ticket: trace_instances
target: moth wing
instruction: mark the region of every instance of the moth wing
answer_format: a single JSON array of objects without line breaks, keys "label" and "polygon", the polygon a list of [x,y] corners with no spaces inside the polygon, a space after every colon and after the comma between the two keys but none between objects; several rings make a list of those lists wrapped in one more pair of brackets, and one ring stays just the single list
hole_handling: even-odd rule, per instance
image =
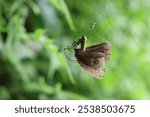
[{"label": "moth wing", "polygon": [[104,53],[98,52],[88,52],[88,54],[85,50],[84,52],[76,53],[75,56],[77,60],[81,67],[91,74],[92,75],[98,79],[100,79],[101,76],[103,76],[105,71],[103,67],[105,63],[105,57]]},{"label": "moth wing", "polygon": [[104,50],[110,50],[111,48],[111,43],[109,42],[104,42],[106,43],[102,43],[90,46],[91,47],[86,47],[86,51],[97,52],[95,51]]},{"label": "moth wing", "polygon": [[88,52],[101,52],[105,54],[105,59],[108,60],[110,56],[111,52],[111,43],[107,42],[108,43],[102,43],[91,46],[86,48],[85,51]]}]

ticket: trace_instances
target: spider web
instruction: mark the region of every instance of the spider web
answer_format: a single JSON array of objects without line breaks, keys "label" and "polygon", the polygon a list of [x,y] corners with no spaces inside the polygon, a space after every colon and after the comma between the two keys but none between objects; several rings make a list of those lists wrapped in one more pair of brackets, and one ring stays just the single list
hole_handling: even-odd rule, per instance
[{"label": "spider web", "polygon": [[[107,17],[111,18],[111,17],[110,13],[107,14],[110,14],[106,16],[106,11],[110,12],[107,5],[106,6],[106,1],[104,0],[96,0],[94,6],[96,3],[97,8],[101,7],[100,8],[100,10],[96,11],[94,11],[91,7],[90,8],[91,4],[84,4],[85,6],[85,8],[90,9],[91,13],[89,13],[89,17],[91,18],[87,19],[85,17],[81,15],[81,17],[80,17],[82,21],[78,23],[77,28],[78,29],[76,33],[75,31],[73,38],[74,36],[75,43],[81,36],[85,35],[86,36],[88,40],[87,41],[87,46],[88,46],[98,43],[110,41],[110,39],[108,35],[106,29],[105,31],[105,26],[103,25],[104,23],[104,17],[107,18]],[[67,50],[65,54],[69,60],[74,61],[76,60],[73,54],[74,54],[74,50],[72,49],[75,49],[71,46],[69,46],[69,47],[65,49]],[[79,10],[82,10],[80,7]],[[85,23],[82,22],[84,21]]]},{"label": "spider web", "polygon": [[[109,4],[108,5],[106,0],[97,0],[92,3],[94,4],[83,4],[86,6],[82,6],[87,9],[89,13],[88,13],[84,16],[84,13],[83,16],[79,14],[79,16],[81,20],[82,21],[77,22],[76,27],[77,25],[77,31],[74,35],[75,39],[74,37],[75,40],[84,35],[86,35],[88,39],[88,41],[91,41],[91,43],[98,43],[108,41],[110,41],[110,39],[108,35],[109,35],[108,32],[109,20],[110,22],[112,17],[111,15],[111,11],[109,9],[110,5]],[[91,8],[96,7],[97,10],[95,11],[96,10]],[[83,9],[79,7],[80,11],[81,10]],[[90,18],[87,18],[88,17]]]}]

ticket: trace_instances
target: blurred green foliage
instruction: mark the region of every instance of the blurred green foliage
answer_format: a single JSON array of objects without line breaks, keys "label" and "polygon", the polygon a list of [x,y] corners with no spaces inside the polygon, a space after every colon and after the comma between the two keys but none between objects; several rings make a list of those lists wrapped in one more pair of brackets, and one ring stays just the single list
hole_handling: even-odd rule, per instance
[{"label": "blurred green foliage", "polygon": [[[149,13],[150,9],[150,0],[122,0],[118,1],[114,0],[67,0],[0,0],[0,99],[150,99],[150,79],[149,75],[150,67],[150,35],[149,31],[150,27],[150,17]],[[95,79],[82,69],[77,62],[72,62],[67,60],[64,55],[63,49],[69,45],[83,34],[89,38],[88,44],[100,42],[107,40],[112,43],[112,55],[106,66],[106,73],[102,80]],[[95,27],[94,31],[89,31],[93,23],[95,23]],[[70,57],[75,59],[72,53]]]}]

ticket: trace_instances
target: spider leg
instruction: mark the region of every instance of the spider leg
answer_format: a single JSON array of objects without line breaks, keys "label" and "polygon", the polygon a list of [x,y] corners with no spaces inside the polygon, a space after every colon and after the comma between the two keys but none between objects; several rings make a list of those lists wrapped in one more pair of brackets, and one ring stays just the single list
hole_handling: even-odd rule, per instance
[{"label": "spider leg", "polygon": [[70,46],[66,47],[68,48],[64,48],[65,57],[70,61],[77,61],[75,60],[74,60],[68,57],[66,53],[67,53],[66,50],[69,50],[71,52],[72,51],[72,47]]}]

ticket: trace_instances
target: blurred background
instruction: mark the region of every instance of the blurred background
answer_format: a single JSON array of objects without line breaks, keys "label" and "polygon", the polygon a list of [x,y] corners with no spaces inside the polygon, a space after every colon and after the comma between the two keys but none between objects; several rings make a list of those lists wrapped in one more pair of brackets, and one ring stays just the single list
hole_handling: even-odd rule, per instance
[{"label": "blurred background", "polygon": [[[0,0],[0,99],[120,99],[150,99],[150,79],[149,75],[150,71],[150,0],[118,0],[120,1],[112,0]],[[89,45],[106,41],[110,41],[112,44],[112,54],[106,66],[106,72],[101,81],[94,78],[81,68],[77,62],[70,61],[65,57],[63,49],[69,46],[83,34],[87,36]],[[71,58],[75,60],[74,53],[67,55]]]}]

